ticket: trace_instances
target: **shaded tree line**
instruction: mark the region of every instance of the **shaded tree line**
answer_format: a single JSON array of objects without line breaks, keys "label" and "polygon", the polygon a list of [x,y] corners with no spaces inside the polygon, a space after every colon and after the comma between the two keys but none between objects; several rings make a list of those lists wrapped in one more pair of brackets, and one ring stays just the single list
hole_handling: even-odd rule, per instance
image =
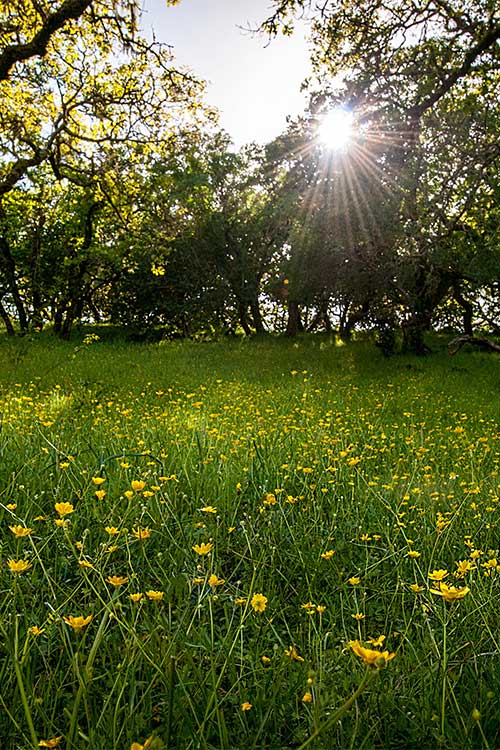
[{"label": "shaded tree line", "polygon": [[[9,335],[50,324],[58,335],[67,338],[76,322],[84,320],[121,324],[140,336],[158,327],[168,337],[275,331],[293,336],[305,330],[336,331],[347,339],[358,329],[375,330],[385,352],[394,350],[398,339],[405,350],[425,353],[425,333],[435,327],[454,329],[470,337],[480,329],[498,335],[500,315],[499,181],[500,133],[499,18],[495,5],[483,0],[470,8],[451,1],[408,5],[401,1],[323,2],[320,8],[301,0],[274,3],[274,12],[262,26],[268,33],[291,32],[294,12],[309,12],[316,74],[309,83],[310,107],[267,146],[249,145],[236,152],[201,97],[202,85],[174,66],[170,53],[139,38],[135,18],[119,14],[115,24],[95,24],[95,14],[105,12],[107,3],[50,3],[38,29],[20,22],[29,0],[19,0],[17,34],[0,49],[3,101],[0,110],[0,316]],[[340,105],[353,113],[353,132],[346,148],[333,150],[318,137],[324,115]],[[94,42],[94,47],[74,45],[77,38]],[[34,43],[54,28],[46,44]],[[74,14],[60,21],[68,5]]]}]

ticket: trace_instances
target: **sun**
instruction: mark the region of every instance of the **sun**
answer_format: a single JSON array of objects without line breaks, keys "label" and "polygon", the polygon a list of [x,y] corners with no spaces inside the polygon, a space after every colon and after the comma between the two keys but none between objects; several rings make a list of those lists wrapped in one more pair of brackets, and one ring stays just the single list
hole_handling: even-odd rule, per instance
[{"label": "sun", "polygon": [[340,150],[345,148],[349,143],[351,139],[353,131],[353,113],[349,110],[340,107],[332,110],[323,116],[318,128],[318,139],[328,148],[334,150]]}]

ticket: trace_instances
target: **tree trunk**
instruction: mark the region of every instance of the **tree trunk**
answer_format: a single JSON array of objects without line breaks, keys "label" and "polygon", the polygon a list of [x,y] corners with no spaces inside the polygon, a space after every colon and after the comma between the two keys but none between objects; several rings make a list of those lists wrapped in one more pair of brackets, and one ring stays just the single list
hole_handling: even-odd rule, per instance
[{"label": "tree trunk", "polygon": [[5,325],[7,334],[9,336],[15,336],[15,330],[8,314],[0,299],[0,317],[3,321]]},{"label": "tree trunk", "polygon": [[286,335],[289,337],[295,337],[299,332],[303,332],[304,329],[301,318],[299,305],[296,301],[288,300],[288,315],[286,331]]},{"label": "tree trunk", "polygon": [[28,329],[28,320],[24,304],[20,294],[19,289],[17,284],[15,262],[10,250],[8,243],[4,236],[0,235],[0,270],[3,270],[12,299],[17,312],[20,330],[25,333]]},{"label": "tree trunk", "polygon": [[454,286],[453,296],[456,301],[463,310],[463,323],[464,333],[469,336],[473,336],[473,327],[472,325],[474,309],[472,303],[463,296],[458,286]]},{"label": "tree trunk", "polygon": [[257,297],[250,303],[250,308],[255,329],[256,333],[260,334],[265,333],[265,328],[262,317]]},{"label": "tree trunk", "polygon": [[249,324],[248,317],[248,313],[247,306],[240,300],[238,300],[238,312],[240,324],[246,336],[251,336],[252,332]]}]

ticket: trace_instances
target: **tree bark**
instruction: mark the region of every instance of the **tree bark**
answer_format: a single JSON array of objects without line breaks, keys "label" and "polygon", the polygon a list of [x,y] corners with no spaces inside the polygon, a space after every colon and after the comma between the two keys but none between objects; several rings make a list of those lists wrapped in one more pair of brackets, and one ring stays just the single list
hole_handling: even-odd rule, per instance
[{"label": "tree bark", "polygon": [[7,334],[9,336],[15,336],[15,330],[8,314],[0,299],[0,317],[3,321],[5,325]]},{"label": "tree bark", "polygon": [[295,337],[299,332],[303,332],[304,329],[301,318],[299,304],[292,300],[288,300],[288,315],[286,331],[286,335],[289,337]]}]

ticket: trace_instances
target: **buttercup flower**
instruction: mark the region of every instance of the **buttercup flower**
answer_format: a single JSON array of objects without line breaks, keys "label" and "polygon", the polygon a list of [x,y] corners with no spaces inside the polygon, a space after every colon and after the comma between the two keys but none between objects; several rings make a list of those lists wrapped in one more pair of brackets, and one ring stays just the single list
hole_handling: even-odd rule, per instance
[{"label": "buttercup flower", "polygon": [[192,548],[196,553],[202,556],[209,554],[211,550],[212,550],[214,546],[213,543],[201,543],[200,545],[196,544]]},{"label": "buttercup flower", "polygon": [[16,525],[14,526],[9,526],[9,528],[16,538],[20,538],[28,536],[32,533],[33,529],[31,528],[24,527],[20,525]]},{"label": "buttercup flower", "polygon": [[251,710],[252,706],[252,704],[248,702],[245,702],[241,704],[241,710],[244,712]]},{"label": "buttercup flower", "polygon": [[441,569],[439,570],[434,570],[430,573],[428,574],[428,578],[435,581],[441,581],[448,575],[448,571],[446,570]]},{"label": "buttercup flower", "polygon": [[143,595],[143,594],[139,592],[137,593],[133,593],[129,594],[129,598],[130,598],[132,602],[137,603],[142,599]]},{"label": "buttercup flower", "polygon": [[450,602],[455,600],[464,598],[470,590],[468,587],[459,588],[452,586],[448,587],[446,583],[442,582],[441,581],[439,589],[430,589],[431,593],[441,596],[447,601]]},{"label": "buttercup flower", "polygon": [[70,514],[74,512],[74,507],[71,503],[67,502],[59,502],[54,505],[54,507],[57,513],[62,517]]},{"label": "buttercup flower", "polygon": [[86,617],[78,616],[68,616],[63,618],[66,623],[76,631],[80,631],[84,628],[92,621],[93,617],[90,615]]},{"label": "buttercup flower", "polygon": [[219,586],[223,585],[225,581],[224,580],[217,577],[217,575],[213,574],[209,577],[208,582],[209,586],[213,588]]},{"label": "buttercup flower", "polygon": [[300,662],[304,662],[304,658],[300,656],[293,645],[289,645],[291,646],[289,648],[285,650],[285,655],[289,657],[293,660]]},{"label": "buttercup flower", "polygon": [[131,483],[132,490],[136,491],[134,492],[139,492],[143,490],[146,484],[146,482],[141,480],[133,480]]},{"label": "buttercup flower", "polygon": [[58,747],[61,742],[63,738],[62,736],[58,736],[47,740],[40,740],[38,744],[39,747],[51,748],[55,748]]},{"label": "buttercup flower", "polygon": [[127,578],[129,577],[121,576],[114,575],[112,576],[107,576],[106,581],[115,587],[118,587],[127,583],[129,579]]},{"label": "buttercup flower", "polygon": [[105,478],[101,477],[92,477],[92,482],[95,486],[99,486],[105,482],[106,480]]},{"label": "buttercup flower", "polygon": [[148,599],[155,601],[159,601],[163,599],[164,593],[163,591],[149,590],[145,592],[145,593]]},{"label": "buttercup flower", "polygon": [[132,535],[137,539],[140,541],[144,541],[150,537],[151,535],[151,531],[149,527],[142,528],[138,527],[137,529],[132,529]]},{"label": "buttercup flower", "polygon": [[384,651],[383,652],[363,647],[359,640],[349,641],[349,646],[357,656],[361,658],[366,664],[377,667],[381,667],[385,666],[385,663],[391,660],[396,656],[395,652],[391,653]]},{"label": "buttercup flower", "polygon": [[263,612],[266,608],[268,599],[261,593],[256,593],[252,596],[251,603],[250,601],[252,607],[255,612]]},{"label": "buttercup flower", "polygon": [[8,559],[7,565],[13,574],[21,574],[25,572],[32,567],[31,562],[24,560],[20,560]]}]

